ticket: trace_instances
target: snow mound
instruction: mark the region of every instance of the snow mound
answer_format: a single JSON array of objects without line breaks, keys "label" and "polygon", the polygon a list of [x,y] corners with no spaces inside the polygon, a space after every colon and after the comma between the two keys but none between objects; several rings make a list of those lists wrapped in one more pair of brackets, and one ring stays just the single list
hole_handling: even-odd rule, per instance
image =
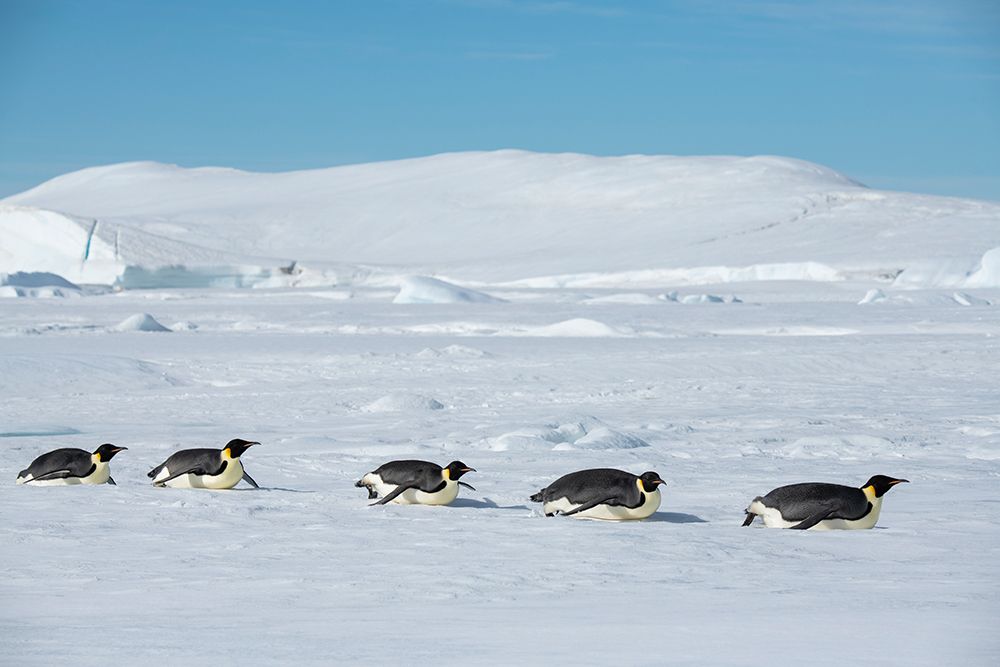
[{"label": "snow mound", "polygon": [[445,407],[442,403],[432,398],[419,394],[403,392],[394,392],[377,399],[361,408],[365,412],[376,413],[410,411],[423,411],[440,410]]},{"label": "snow mound", "polygon": [[526,329],[518,334],[524,336],[577,338],[624,337],[632,334],[632,332],[616,328],[599,321],[585,318],[576,318],[544,326]]},{"label": "snow mound", "polygon": [[592,426],[585,434],[574,441],[559,443],[552,449],[557,450],[604,450],[631,449],[650,446],[647,442],[636,436],[614,430],[606,426]]},{"label": "snow mound", "polygon": [[487,449],[494,451],[550,450],[555,451],[578,450],[616,450],[646,447],[650,444],[636,436],[613,429],[596,417],[589,416],[563,423],[555,422],[536,427],[526,427],[485,439],[483,443]]},{"label": "snow mound", "polygon": [[139,331],[144,332],[168,332],[173,331],[159,322],[151,315],[147,313],[140,313],[129,317],[114,327],[114,331],[127,332]]},{"label": "snow mound", "polygon": [[965,286],[970,287],[1000,287],[1000,246],[985,252],[981,259],[979,268],[970,275],[965,282]]},{"label": "snow mound", "polygon": [[403,281],[393,303],[400,304],[438,304],[461,303],[504,303],[505,301],[487,294],[455,285],[441,280],[424,276],[410,276]]},{"label": "snow mound", "polygon": [[463,345],[453,344],[439,350],[434,348],[426,348],[415,354],[416,357],[425,359],[432,358],[448,357],[459,359],[472,359],[491,358],[493,355],[483,350]]},{"label": "snow mound", "polygon": [[991,301],[973,296],[967,293],[961,292],[955,292],[952,296],[953,300],[960,305],[965,306],[987,306],[991,305]]},{"label": "snow mound", "polygon": [[894,455],[898,447],[893,441],[883,437],[867,435],[841,435],[839,436],[813,436],[800,438],[779,448],[776,453],[784,457],[793,459],[812,458],[828,458],[844,460],[861,459],[890,456]]},{"label": "snow mound", "polygon": [[881,289],[870,289],[858,303],[858,305],[863,305],[882,302],[886,301],[888,297]]}]

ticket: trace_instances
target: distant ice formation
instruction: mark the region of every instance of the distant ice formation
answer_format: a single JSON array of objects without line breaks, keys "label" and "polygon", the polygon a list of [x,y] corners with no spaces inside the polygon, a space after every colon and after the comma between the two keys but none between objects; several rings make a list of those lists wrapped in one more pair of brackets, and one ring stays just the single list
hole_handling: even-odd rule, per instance
[{"label": "distant ice formation", "polygon": [[[503,285],[533,289],[560,288],[662,289],[673,286],[765,281],[838,282],[864,280],[902,289],[1000,287],[1000,252],[996,240],[1000,203],[871,190],[830,169],[799,160],[776,157],[595,156],[499,151],[454,153],[408,160],[273,174],[138,162],[91,168],[67,174],[0,201],[0,272],[52,272],[80,285],[114,285],[126,289],[154,287],[300,287],[368,285],[399,286],[402,276],[440,274],[477,289]],[[421,279],[404,281],[400,302],[488,301],[475,290],[450,291]]]}]

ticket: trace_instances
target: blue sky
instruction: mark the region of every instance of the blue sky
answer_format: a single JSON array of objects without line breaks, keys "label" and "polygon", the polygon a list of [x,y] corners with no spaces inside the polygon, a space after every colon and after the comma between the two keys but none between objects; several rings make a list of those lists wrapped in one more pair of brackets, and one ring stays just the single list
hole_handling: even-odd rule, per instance
[{"label": "blue sky", "polygon": [[514,148],[599,154],[780,154],[820,162],[875,187],[1000,199],[1000,4],[991,0],[771,2],[704,1],[470,0],[266,1],[0,0],[0,196],[20,191],[59,174],[87,166],[133,160],[278,171],[426,155],[448,151]]}]

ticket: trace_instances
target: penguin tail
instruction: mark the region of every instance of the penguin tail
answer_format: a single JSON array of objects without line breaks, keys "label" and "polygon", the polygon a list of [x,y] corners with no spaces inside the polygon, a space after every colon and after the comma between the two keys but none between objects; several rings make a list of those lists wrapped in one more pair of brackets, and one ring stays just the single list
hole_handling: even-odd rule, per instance
[{"label": "penguin tail", "polygon": [[155,478],[158,473],[160,472],[163,467],[162,465],[156,467],[147,473],[147,477],[151,479]]},{"label": "penguin tail", "polygon": [[530,500],[533,502],[544,502],[544,495],[545,489],[543,489],[538,492],[530,496]]},{"label": "penguin tail", "polygon": [[364,487],[366,486],[363,481],[364,480],[358,480],[355,484],[354,486],[360,488]]}]

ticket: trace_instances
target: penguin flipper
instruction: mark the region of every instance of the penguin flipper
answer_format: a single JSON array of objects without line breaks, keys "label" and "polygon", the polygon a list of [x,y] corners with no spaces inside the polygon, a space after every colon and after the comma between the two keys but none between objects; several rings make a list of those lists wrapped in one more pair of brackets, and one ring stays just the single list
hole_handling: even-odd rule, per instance
[{"label": "penguin flipper", "polygon": [[384,505],[390,502],[407,490],[414,487],[411,485],[398,485],[395,489],[376,503],[371,503],[369,506]]},{"label": "penguin flipper", "polygon": [[176,478],[189,473],[201,476],[208,474],[204,469],[199,466],[196,466],[181,470],[161,480],[154,481],[154,486],[165,486],[166,483]]},{"label": "penguin flipper", "polygon": [[753,513],[748,511],[746,515],[745,519],[742,525],[743,527],[750,526],[752,522],[753,522],[757,515]]},{"label": "penguin flipper", "polygon": [[464,482],[458,481],[457,483],[461,486],[465,487],[473,491],[476,491],[475,487],[469,484]]},{"label": "penguin flipper", "polygon": [[256,489],[259,489],[260,487],[246,471],[244,471],[242,479],[247,482]]},{"label": "penguin flipper", "polygon": [[813,527],[821,521],[828,518],[835,514],[836,510],[838,509],[838,505],[831,503],[826,503],[805,519],[789,528],[799,530],[807,530]]},{"label": "penguin flipper", "polygon": [[598,505],[606,503],[614,498],[614,496],[597,499],[586,502],[571,510],[559,513],[563,516],[568,516],[594,508]]},{"label": "penguin flipper", "polygon": [[67,469],[60,469],[47,472],[37,476],[34,476],[28,483],[36,481],[55,479],[64,479],[71,476],[71,471]]},{"label": "penguin flipper", "polygon": [[117,485],[113,478],[109,476],[107,481],[106,483],[110,485],[114,485],[117,486]]}]

